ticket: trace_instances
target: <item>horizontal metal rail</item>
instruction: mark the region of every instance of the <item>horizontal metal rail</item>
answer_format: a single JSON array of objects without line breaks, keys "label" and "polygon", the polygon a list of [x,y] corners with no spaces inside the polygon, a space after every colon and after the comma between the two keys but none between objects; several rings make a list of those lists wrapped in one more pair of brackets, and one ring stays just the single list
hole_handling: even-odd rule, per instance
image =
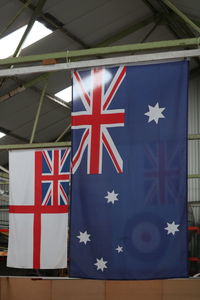
[{"label": "horizontal metal rail", "polygon": [[47,148],[64,147],[69,147],[71,146],[71,142],[56,142],[52,143],[41,143],[23,144],[18,144],[4,145],[0,145],[0,150],[7,150],[24,149],[30,149],[43,148]]},{"label": "horizontal metal rail", "polygon": [[[111,55],[131,53],[135,51],[154,50],[162,49],[183,48],[190,46],[198,47],[200,43],[200,39],[195,37],[195,38],[172,40],[143,43],[138,43],[134,44],[124,45],[105,47],[86,49],[78,50],[70,50],[62,52],[49,53],[29,56],[22,56],[17,58],[13,57],[8,58],[0,60],[0,66],[7,65],[11,65],[27,63],[41,62],[45,60],[50,60],[54,59],[56,60],[63,59],[67,61],[71,59],[80,59],[88,57],[91,58],[97,56]],[[155,56],[158,54],[154,54]]]},{"label": "horizontal metal rail", "polygon": [[94,67],[105,66],[111,66],[125,64],[130,64],[135,65],[145,63],[158,63],[164,61],[181,59],[195,57],[200,57],[200,49],[193,49],[191,50],[186,50],[172,51],[156,53],[125,56],[116,57],[110,58],[99,59],[83,61],[63,63],[61,63],[50,65],[43,65],[23,67],[9,69],[0,69],[0,77],[22,75],[29,74],[53,72],[58,71],[65,70],[82,69]]}]

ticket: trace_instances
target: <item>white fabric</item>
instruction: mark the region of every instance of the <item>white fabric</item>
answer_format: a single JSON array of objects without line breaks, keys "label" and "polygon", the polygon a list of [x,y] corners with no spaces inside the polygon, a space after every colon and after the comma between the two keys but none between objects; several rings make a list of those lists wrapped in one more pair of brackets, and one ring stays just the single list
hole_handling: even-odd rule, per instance
[{"label": "white fabric", "polygon": [[9,236],[9,243],[8,250],[7,265],[8,267],[23,268],[33,268],[33,233],[32,235],[33,227],[33,214],[10,214],[9,217],[9,229],[10,227]]},{"label": "white fabric", "polygon": [[10,181],[9,190],[9,205],[34,205],[34,150],[19,150],[17,151],[9,151],[9,177]]},{"label": "white fabric", "polygon": [[[66,214],[42,214],[42,223],[41,244],[41,269],[50,268],[64,268],[63,263],[67,266],[67,230],[60,230],[60,227],[67,229],[66,222]],[[49,231],[52,234],[45,234]],[[48,250],[48,255],[46,254]]]},{"label": "white fabric", "polygon": [[[67,237],[68,215],[67,213],[59,213],[57,214],[41,214],[41,237],[40,260],[40,268],[43,269],[66,268],[67,264]],[[33,268],[33,261],[34,243],[33,238],[34,218],[34,214],[30,213],[9,213],[9,238],[7,264],[8,267],[25,268]],[[34,163],[35,155],[34,156],[35,150],[17,150],[9,152],[10,194],[10,205],[26,205],[24,206],[34,205],[34,195],[35,161]]]}]

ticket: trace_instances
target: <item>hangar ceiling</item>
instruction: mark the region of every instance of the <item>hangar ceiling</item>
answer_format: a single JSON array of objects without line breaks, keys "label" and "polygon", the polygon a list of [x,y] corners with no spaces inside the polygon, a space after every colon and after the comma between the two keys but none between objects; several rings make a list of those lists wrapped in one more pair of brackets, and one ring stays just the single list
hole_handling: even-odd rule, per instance
[{"label": "hangar ceiling", "polygon": [[[0,39],[27,24],[29,24],[19,44],[16,44],[14,57],[23,57],[65,51],[131,44],[199,37],[199,32],[189,24],[167,5],[168,0],[94,0],[76,0],[72,1],[58,0],[0,0]],[[47,82],[44,99],[33,141],[37,143],[48,142],[53,142],[57,140],[64,141],[70,140],[70,106],[54,95],[71,84],[71,75],[69,71],[59,71],[46,75],[40,74],[24,75],[0,78],[0,131],[6,134],[0,140],[0,145],[5,145],[25,143],[29,143],[42,91],[45,84]],[[200,8],[198,0],[170,0],[172,4],[195,24],[200,26]],[[22,46],[36,20],[52,30],[51,34],[23,49]],[[199,74],[200,61],[197,57],[191,61],[191,74]],[[7,167],[8,162],[7,150],[0,150],[0,166]],[[6,67],[2,64],[0,59],[0,71]],[[7,67],[15,68],[8,63]]]}]

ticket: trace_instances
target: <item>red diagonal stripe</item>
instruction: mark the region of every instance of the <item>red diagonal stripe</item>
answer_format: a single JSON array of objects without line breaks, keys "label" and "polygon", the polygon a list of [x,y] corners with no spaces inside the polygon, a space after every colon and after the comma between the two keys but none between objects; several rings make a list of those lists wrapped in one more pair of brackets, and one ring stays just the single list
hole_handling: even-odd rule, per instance
[{"label": "red diagonal stripe", "polygon": [[126,71],[126,67],[122,67],[124,68],[122,69],[120,74],[115,83],[113,86],[112,91],[111,89],[110,93],[107,98],[103,106],[103,110],[106,110],[108,106],[109,105],[114,93],[115,93],[118,87],[119,87],[122,80],[125,75]]},{"label": "red diagonal stripe", "polygon": [[83,94],[86,101],[87,101],[88,105],[90,105],[90,99],[87,93],[84,88],[83,83],[82,85],[82,81],[80,77],[78,72],[74,72],[74,76],[76,77],[77,82],[78,82]]}]

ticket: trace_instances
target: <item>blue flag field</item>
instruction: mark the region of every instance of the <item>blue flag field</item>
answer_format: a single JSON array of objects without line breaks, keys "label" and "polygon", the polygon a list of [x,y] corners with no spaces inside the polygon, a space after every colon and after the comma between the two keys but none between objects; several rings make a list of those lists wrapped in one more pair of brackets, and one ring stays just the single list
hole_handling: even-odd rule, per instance
[{"label": "blue flag field", "polygon": [[72,172],[69,259],[69,272],[71,277],[102,279],[150,279],[188,277],[187,226],[187,109],[188,87],[188,61],[183,61],[135,66],[122,66],[110,68],[100,68],[73,72],[72,148]]}]

